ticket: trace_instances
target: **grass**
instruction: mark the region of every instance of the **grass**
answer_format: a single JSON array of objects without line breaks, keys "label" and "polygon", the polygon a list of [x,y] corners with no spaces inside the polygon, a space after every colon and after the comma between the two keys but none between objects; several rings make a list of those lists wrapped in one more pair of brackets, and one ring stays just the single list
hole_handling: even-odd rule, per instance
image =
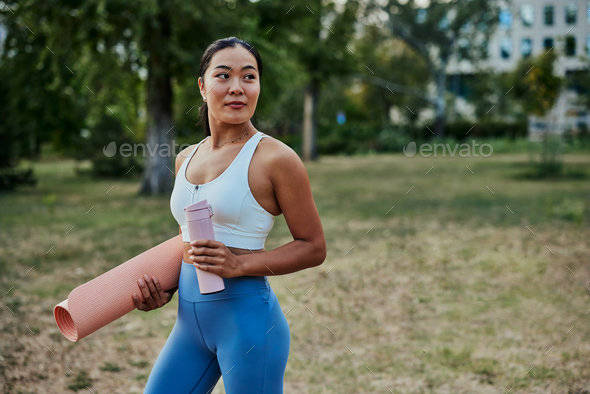
[{"label": "grass", "polygon": [[72,383],[68,385],[68,389],[69,389],[76,392],[80,390],[87,389],[87,388],[92,386],[92,380],[93,380],[89,375],[87,371],[83,370],[82,369],[75,377]]},{"label": "grass", "polygon": [[123,368],[120,367],[117,363],[105,362],[103,366],[102,366],[98,368],[102,371],[116,372],[120,372]]},{"label": "grass", "polygon": [[[321,266],[284,276],[268,276],[291,328],[291,349],[285,377],[285,393],[428,393],[507,393],[565,392],[581,394],[590,386],[590,333],[587,327],[590,232],[590,181],[588,177],[540,180],[522,177],[530,169],[527,154],[495,154],[488,158],[407,158],[402,155],[373,155],[349,157],[322,157],[318,162],[306,163],[328,246],[328,257]],[[51,310],[74,288],[179,232],[169,209],[169,197],[137,197],[139,177],[113,181],[76,177],[71,160],[33,162],[39,181],[37,188],[24,188],[17,193],[0,195],[0,297],[3,307],[0,313],[0,391],[8,393],[64,391],[92,383],[92,391],[141,393],[153,365],[175,323],[178,297],[165,307],[149,313],[134,311],[74,344],[63,337],[55,325]],[[279,216],[265,246],[268,251],[293,240],[283,216]],[[589,155],[565,155],[565,169],[584,174],[590,163]],[[224,393],[222,380],[211,394]]]}]

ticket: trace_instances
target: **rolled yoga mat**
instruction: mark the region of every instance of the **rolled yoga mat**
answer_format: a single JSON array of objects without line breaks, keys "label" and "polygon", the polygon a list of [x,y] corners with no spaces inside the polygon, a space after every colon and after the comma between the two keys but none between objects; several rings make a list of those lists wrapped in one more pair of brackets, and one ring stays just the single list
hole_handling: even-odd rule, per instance
[{"label": "rolled yoga mat", "polygon": [[137,281],[145,274],[156,277],[165,292],[178,285],[183,255],[183,246],[182,235],[180,234],[144,252],[88,282],[73,289],[67,299],[63,301],[54,307],[54,318],[63,335],[72,342],[76,342],[128,313],[136,308],[131,294],[137,293],[142,302],[146,302]]}]

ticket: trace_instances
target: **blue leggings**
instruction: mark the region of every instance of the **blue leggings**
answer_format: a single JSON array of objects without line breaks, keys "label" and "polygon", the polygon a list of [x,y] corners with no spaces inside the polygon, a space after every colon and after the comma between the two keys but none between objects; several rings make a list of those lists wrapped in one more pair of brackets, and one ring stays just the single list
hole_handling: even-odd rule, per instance
[{"label": "blue leggings", "polygon": [[144,394],[210,394],[222,375],[226,394],[283,394],[283,380],[290,349],[290,332],[288,323],[275,294],[265,276],[244,276],[224,279],[225,290],[218,293],[204,295],[200,293],[195,266],[182,260],[178,292],[179,298],[177,320],[149,375]]}]

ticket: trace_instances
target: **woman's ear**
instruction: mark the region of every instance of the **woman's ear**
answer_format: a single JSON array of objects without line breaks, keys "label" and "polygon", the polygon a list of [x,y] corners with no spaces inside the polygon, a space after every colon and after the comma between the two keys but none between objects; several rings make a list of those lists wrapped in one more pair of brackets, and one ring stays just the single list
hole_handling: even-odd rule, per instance
[{"label": "woman's ear", "polygon": [[205,93],[203,91],[204,89],[203,85],[203,81],[201,77],[199,77],[198,80],[199,87],[201,94],[201,96],[205,96]]}]

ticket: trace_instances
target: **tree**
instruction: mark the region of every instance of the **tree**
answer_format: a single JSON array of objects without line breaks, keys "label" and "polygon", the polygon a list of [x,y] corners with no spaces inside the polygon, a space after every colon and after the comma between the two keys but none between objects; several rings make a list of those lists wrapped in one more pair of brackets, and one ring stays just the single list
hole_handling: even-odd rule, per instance
[{"label": "tree", "polygon": [[[533,114],[540,117],[545,116],[553,107],[560,93],[564,80],[554,73],[554,64],[557,58],[556,51],[550,51],[537,57],[521,59],[514,71],[510,74],[514,90],[514,95],[525,114]],[[548,127],[543,134],[543,145],[539,170],[541,176],[559,173],[562,167],[562,160],[559,140],[550,139]]]},{"label": "tree", "polygon": [[306,74],[307,80],[304,90],[303,121],[303,160],[317,160],[316,140],[317,132],[317,107],[322,88],[330,77],[350,74],[356,65],[353,61],[354,55],[346,46],[354,33],[357,12],[359,5],[357,0],[349,0],[339,5],[334,1],[311,0],[282,2],[260,2],[259,10],[261,15],[260,25],[268,25],[269,29],[276,25],[270,32],[268,37],[269,41],[285,47],[291,58],[301,65]]},{"label": "tree", "polygon": [[371,0],[369,9],[377,13],[384,13],[387,17],[386,27],[394,37],[401,39],[419,55],[424,59],[428,66],[431,79],[435,87],[435,94],[424,93],[424,96],[431,97],[429,101],[433,102],[436,108],[435,135],[441,138],[444,134],[444,130],[446,107],[444,96],[446,91],[447,67],[452,60],[458,61],[465,60],[474,63],[481,59],[486,58],[488,40],[494,30],[498,20],[499,10],[496,2],[485,0],[431,0],[426,8],[418,8],[415,0],[388,0],[384,5],[375,0]]},{"label": "tree", "polygon": [[[140,190],[140,194],[168,194],[172,191],[174,174],[168,169],[174,166],[172,158],[161,152],[162,147],[171,146],[176,132],[174,128],[172,79],[199,72],[200,55],[209,44],[219,38],[237,34],[236,26],[240,26],[245,37],[252,31],[250,23],[244,23],[244,13],[229,8],[250,7],[250,2],[245,0],[230,2],[204,2],[151,0],[140,2],[103,1],[99,0],[79,1],[57,0],[51,3],[37,2],[8,5],[1,13],[10,25],[6,53],[12,55],[23,66],[21,71],[13,69],[17,75],[22,75],[22,85],[46,91],[61,99],[49,104],[58,108],[54,114],[46,113],[40,118],[44,121],[53,120],[56,124],[34,124],[32,128],[51,134],[53,138],[58,138],[62,147],[75,146],[76,135],[83,129],[105,124],[101,119],[105,113],[118,119],[123,129],[135,134],[132,127],[138,121],[137,110],[118,100],[116,92],[132,83],[108,84],[123,76],[134,78],[144,74],[146,121],[145,150],[159,153],[146,156],[144,174]],[[49,80],[28,84],[25,78],[33,71],[26,63],[28,52],[38,61],[30,62],[33,66],[39,63],[38,58],[52,59],[46,62]],[[132,90],[128,101],[133,102],[138,96]],[[68,127],[64,127],[64,119],[72,118]],[[20,111],[20,115],[30,116],[30,111]],[[17,92],[13,102],[24,96]],[[16,31],[23,37],[11,38]],[[40,96],[47,101],[47,94]]]},{"label": "tree", "polygon": [[[32,169],[18,170],[15,168],[19,158],[26,155],[31,150],[28,146],[28,136],[22,133],[15,133],[15,129],[7,126],[10,121],[10,112],[3,104],[0,108],[0,143],[0,191],[13,190],[20,184],[36,184],[36,180],[33,175]],[[10,96],[5,86],[5,80],[0,78],[0,102],[7,103]],[[22,152],[22,146],[27,152]]]},{"label": "tree", "polygon": [[[12,128],[29,130],[37,144],[51,140],[56,148],[76,158],[94,157],[93,163],[101,167],[100,173],[106,174],[133,163],[121,160],[110,169],[104,167],[108,162],[95,153],[90,153],[106,134],[113,135],[117,141],[146,142],[144,152],[156,151],[172,141],[176,135],[193,133],[197,112],[194,108],[203,103],[196,83],[199,74],[200,56],[211,42],[223,37],[236,36],[252,43],[264,55],[266,87],[291,108],[293,99],[300,101],[294,106],[299,109],[302,93],[297,87],[304,85],[307,99],[304,114],[306,158],[314,157],[317,98],[327,76],[347,74],[354,67],[353,54],[345,47],[355,28],[356,0],[345,3],[312,1],[306,3],[270,0],[254,2],[243,0],[196,3],[187,0],[129,2],[93,0],[83,1],[56,0],[52,2],[29,2],[9,5],[0,11],[2,16],[10,24],[6,52],[12,55],[10,68],[2,68],[13,82],[9,96],[16,115]],[[170,193],[173,183],[173,162],[168,155],[146,155],[140,194]],[[262,110],[276,106],[274,102],[259,103]],[[283,111],[293,111],[289,108],[285,110],[273,110],[274,117],[280,118]],[[32,116],[31,103],[35,104],[37,112]],[[117,121],[106,121],[105,115]]]},{"label": "tree", "polygon": [[[138,69],[143,68],[147,71],[146,90],[146,149],[154,151],[160,150],[164,145],[170,147],[176,134],[174,129],[172,77],[198,70],[200,53],[225,30],[231,36],[232,27],[238,24],[238,16],[223,4],[201,3],[182,1],[153,0],[145,3],[112,2],[105,5],[98,1],[87,7],[89,19],[79,26],[95,44],[98,37],[103,40],[108,49],[116,51],[117,47],[122,48],[124,53],[135,54]],[[143,194],[169,194],[173,187],[173,175],[170,169],[174,162],[166,155],[159,154],[147,155],[142,183],[139,192]]]},{"label": "tree", "polygon": [[[434,105],[434,101],[425,93],[429,74],[425,62],[419,56],[400,40],[394,37],[375,25],[365,25],[363,29],[362,35],[352,43],[359,60],[359,72],[353,75],[354,78],[365,83],[366,87],[362,91],[362,103],[358,104],[369,113],[370,118],[376,120],[381,117],[380,123],[374,127],[387,127],[390,123],[390,111],[392,107],[403,108],[405,116],[410,120],[417,120],[417,114],[422,107],[429,105]],[[381,116],[375,112],[376,108],[382,111]]]},{"label": "tree", "polygon": [[511,78],[514,89],[514,96],[517,98],[525,112],[534,114],[538,116],[544,116],[554,105],[558,97],[564,80],[554,73],[554,64],[557,58],[556,51],[551,51],[536,57],[521,59],[517,66],[511,74]]}]

